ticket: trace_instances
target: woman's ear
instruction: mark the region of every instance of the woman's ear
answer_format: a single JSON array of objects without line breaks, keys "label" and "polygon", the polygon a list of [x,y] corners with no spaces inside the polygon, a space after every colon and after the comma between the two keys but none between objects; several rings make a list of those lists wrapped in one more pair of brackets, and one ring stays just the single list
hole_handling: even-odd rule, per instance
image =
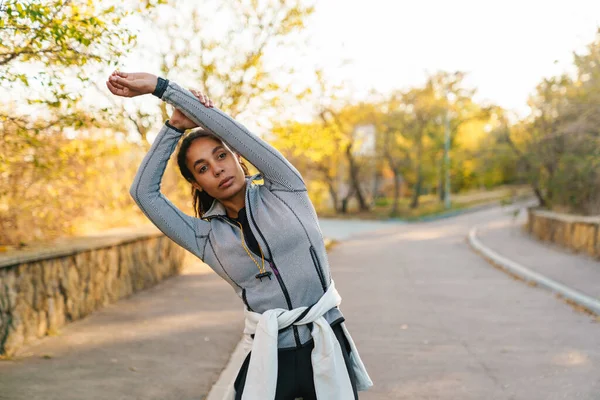
[{"label": "woman's ear", "polygon": [[192,182],[192,186],[197,189],[197,190],[201,192],[203,191],[201,187],[198,184],[194,182],[193,184]]}]

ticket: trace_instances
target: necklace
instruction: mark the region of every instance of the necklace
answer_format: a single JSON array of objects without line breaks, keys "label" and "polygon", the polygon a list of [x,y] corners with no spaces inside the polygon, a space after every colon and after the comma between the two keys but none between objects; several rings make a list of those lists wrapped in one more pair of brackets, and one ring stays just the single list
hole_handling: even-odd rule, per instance
[{"label": "necklace", "polygon": [[248,255],[253,261],[256,265],[260,272],[255,277],[261,281],[262,281],[262,278],[267,277],[271,280],[271,272],[265,270],[264,263],[264,255],[262,249],[259,244],[259,249],[261,254],[262,268],[258,263],[255,258],[251,254],[251,253],[245,244],[245,240],[243,232],[243,228],[240,222],[236,221],[240,228],[241,238],[241,243],[243,248],[244,248]]}]

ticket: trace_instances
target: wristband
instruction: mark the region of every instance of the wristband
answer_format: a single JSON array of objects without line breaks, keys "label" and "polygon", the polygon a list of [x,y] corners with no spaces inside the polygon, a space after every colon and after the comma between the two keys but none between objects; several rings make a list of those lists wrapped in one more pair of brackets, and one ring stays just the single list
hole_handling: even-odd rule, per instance
[{"label": "wristband", "polygon": [[155,89],[152,94],[160,99],[168,86],[169,81],[160,77],[157,78],[157,83]]},{"label": "wristband", "polygon": [[171,125],[169,120],[168,120],[166,121],[165,122],[166,126],[170,127],[169,128],[174,130],[180,133],[185,133],[185,130],[180,129],[172,125]]}]

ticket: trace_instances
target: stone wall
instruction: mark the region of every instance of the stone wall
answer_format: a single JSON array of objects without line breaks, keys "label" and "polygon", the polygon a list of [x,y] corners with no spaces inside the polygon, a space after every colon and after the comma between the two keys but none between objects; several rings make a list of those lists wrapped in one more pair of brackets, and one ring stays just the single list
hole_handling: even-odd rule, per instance
[{"label": "stone wall", "polygon": [[527,227],[528,231],[539,239],[557,244],[577,252],[586,253],[594,257],[600,258],[600,216],[589,216],[591,217],[562,214],[530,208],[528,211],[528,220]]},{"label": "stone wall", "polygon": [[60,327],[71,321],[79,319],[108,304],[150,287],[164,279],[180,272],[186,251],[168,238],[152,225],[134,229],[116,229],[95,235],[53,242],[48,245],[22,251],[14,251],[0,255],[0,355],[16,355],[20,347],[48,334],[56,334]]}]

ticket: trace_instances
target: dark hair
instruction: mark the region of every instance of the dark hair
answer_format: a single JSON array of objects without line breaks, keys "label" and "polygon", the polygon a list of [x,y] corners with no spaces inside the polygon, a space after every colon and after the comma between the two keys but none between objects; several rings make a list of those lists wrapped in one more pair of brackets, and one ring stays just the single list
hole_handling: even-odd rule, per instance
[{"label": "dark hair", "polygon": [[[212,133],[201,128],[197,128],[186,135],[180,143],[177,155],[177,160],[180,172],[187,181],[191,183],[195,182],[195,179],[192,173],[188,168],[186,164],[186,158],[187,152],[190,146],[195,139],[203,137],[208,137],[218,142],[223,143],[223,141]],[[191,192],[193,200],[193,207],[197,218],[201,218],[206,211],[210,208],[215,199],[204,190],[200,191],[192,185],[191,188]],[[240,164],[246,176],[250,175],[247,165],[240,159]]]}]

